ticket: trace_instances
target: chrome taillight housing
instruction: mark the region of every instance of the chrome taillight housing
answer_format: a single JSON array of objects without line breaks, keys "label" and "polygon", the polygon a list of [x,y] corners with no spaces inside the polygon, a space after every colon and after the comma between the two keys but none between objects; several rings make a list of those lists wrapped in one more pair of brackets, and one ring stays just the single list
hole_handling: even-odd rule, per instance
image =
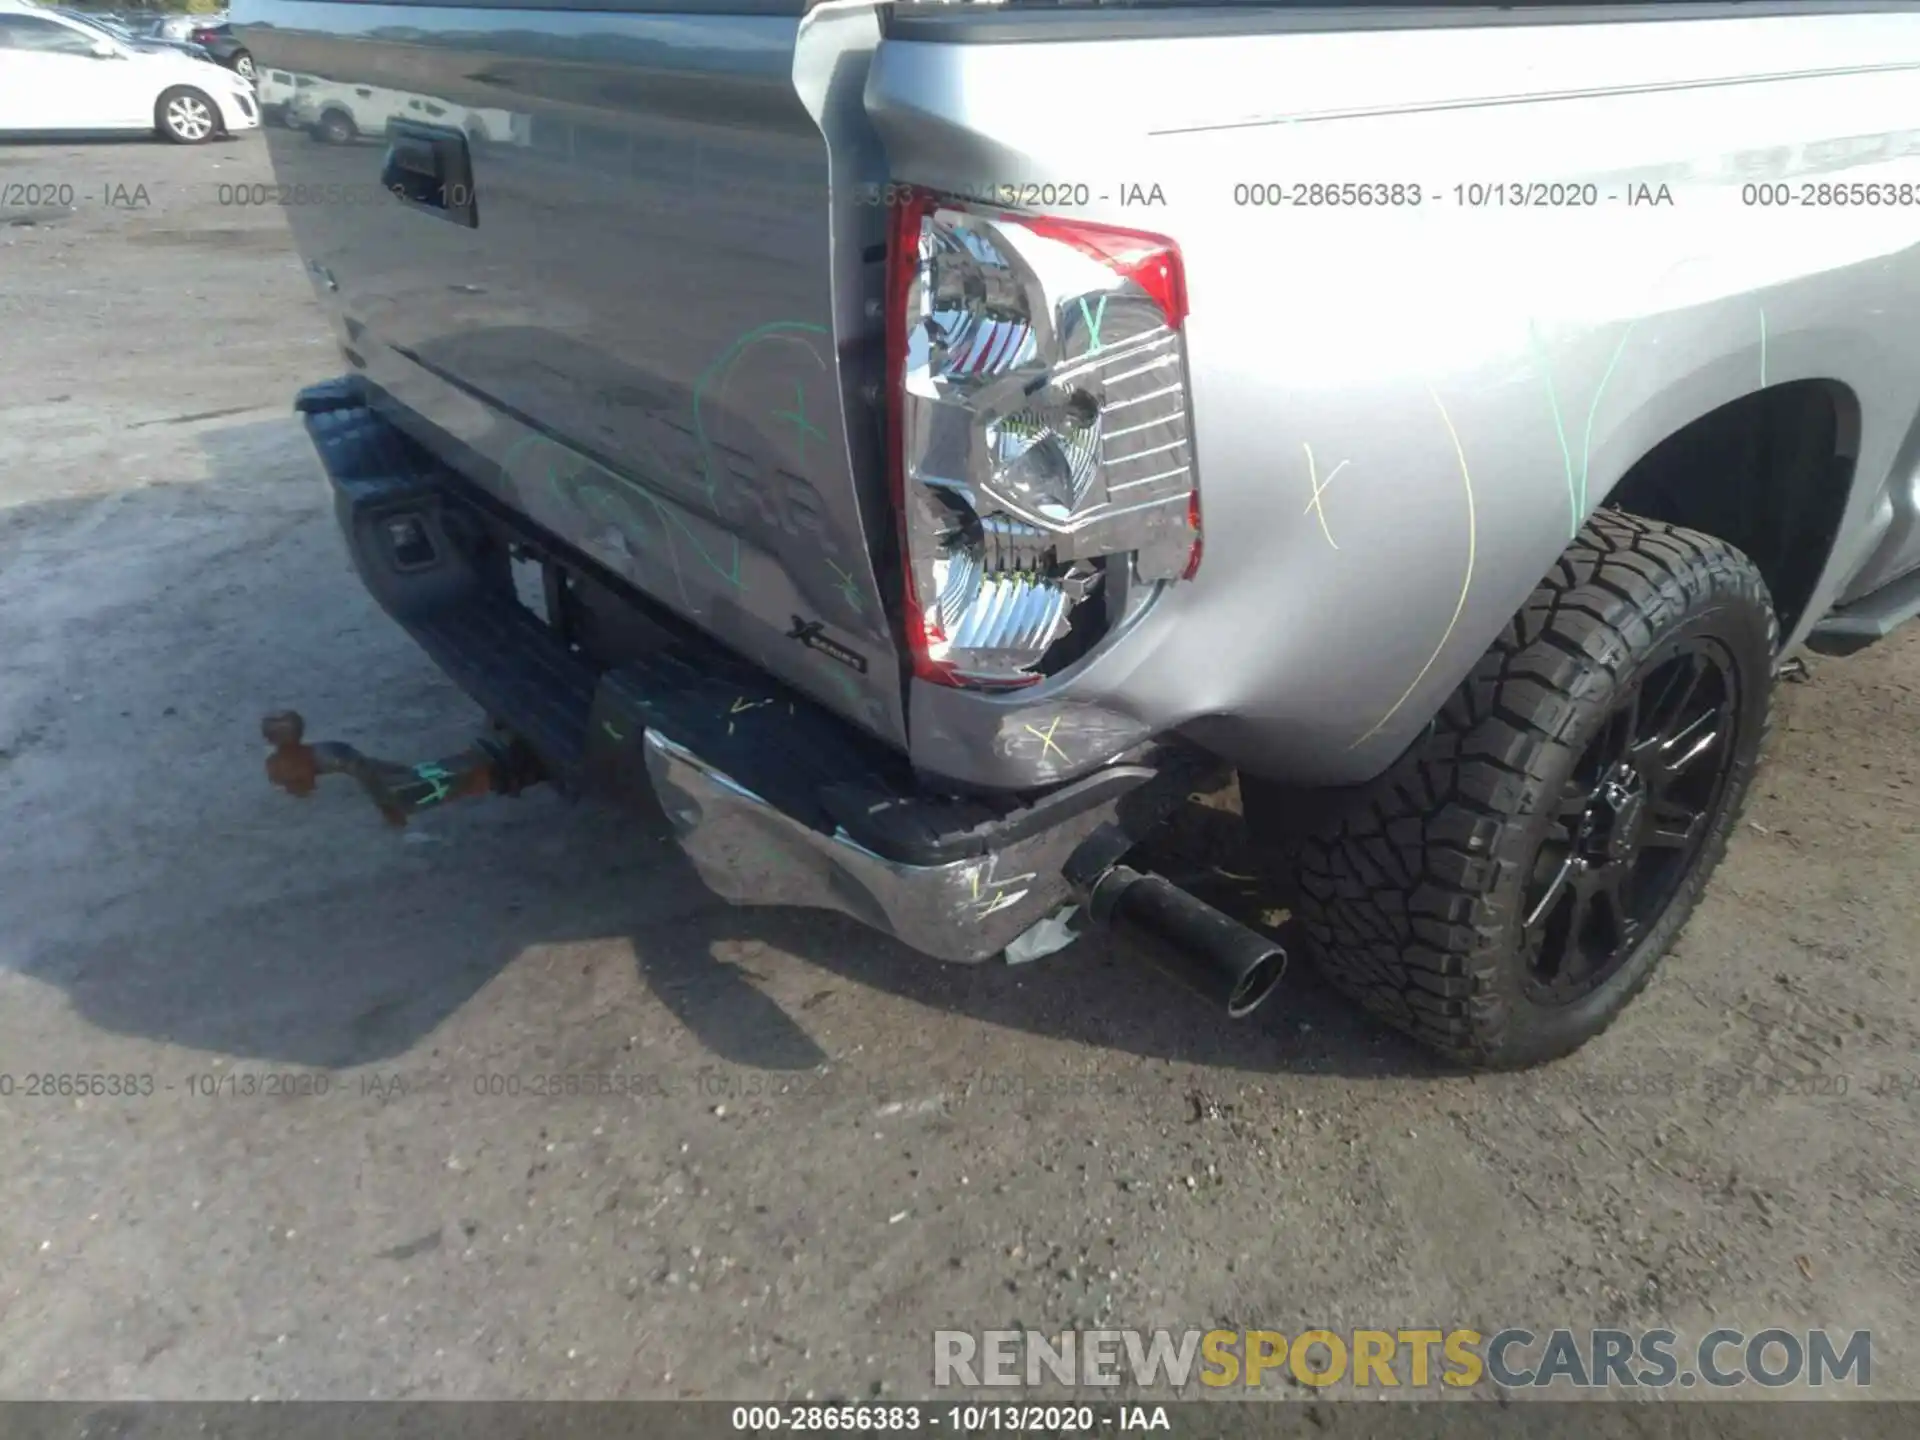
[{"label": "chrome taillight housing", "polygon": [[1111,227],[985,209],[920,195],[897,211],[890,255],[889,325],[893,459],[905,562],[909,645],[920,677],[960,686],[1013,687],[1043,679],[1081,612],[1102,626],[1161,583],[1191,577],[1200,560],[1200,509],[1192,443],[1183,324],[1187,308],[1180,254],[1170,239]]}]

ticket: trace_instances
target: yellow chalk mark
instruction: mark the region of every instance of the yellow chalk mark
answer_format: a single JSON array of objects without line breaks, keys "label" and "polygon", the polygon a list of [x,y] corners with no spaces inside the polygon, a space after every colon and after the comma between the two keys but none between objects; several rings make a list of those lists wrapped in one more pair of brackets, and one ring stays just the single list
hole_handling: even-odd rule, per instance
[{"label": "yellow chalk mark", "polygon": [[1477,521],[1473,486],[1462,446],[1452,420],[1438,394],[1429,385],[1428,392],[1439,411],[1454,446],[1465,493],[1468,525],[1466,566],[1459,595],[1451,617],[1432,653],[1402,694],[1381,718],[1348,748],[1356,748],[1380,732],[1417,689],[1437,661],[1454,632],[1463,613],[1474,574],[1477,556]]},{"label": "yellow chalk mark", "polygon": [[993,899],[981,912],[980,918],[984,918],[993,914],[1016,903],[1028,893],[1024,890],[1017,892],[1000,891]]},{"label": "yellow chalk mark", "polygon": [[1022,727],[1042,741],[1042,758],[1045,759],[1049,752],[1057,753],[1063,762],[1067,762],[1069,758],[1066,752],[1055,741],[1053,737],[1063,717],[1056,716],[1044,733],[1029,723]]},{"label": "yellow chalk mark", "polygon": [[1316,466],[1310,444],[1302,442],[1307,459],[1312,496],[1302,513],[1314,513],[1325,537],[1332,548],[1339,548],[1331,533],[1322,503],[1322,496],[1337,475],[1349,462],[1343,459],[1328,476],[1324,483],[1318,480]]},{"label": "yellow chalk mark", "polygon": [[729,714],[739,714],[753,709],[760,708],[773,703],[770,699],[748,702],[745,697],[737,697],[730,707]]}]

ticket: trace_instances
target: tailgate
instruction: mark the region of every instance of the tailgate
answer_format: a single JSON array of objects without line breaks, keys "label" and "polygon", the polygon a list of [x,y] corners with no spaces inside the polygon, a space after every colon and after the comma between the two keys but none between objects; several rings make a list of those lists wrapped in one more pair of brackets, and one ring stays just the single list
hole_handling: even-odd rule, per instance
[{"label": "tailgate", "polygon": [[268,130],[280,201],[353,366],[457,469],[641,591],[876,735],[904,744],[901,669],[872,555],[895,553],[877,410],[859,397],[882,373],[880,321],[865,310],[882,286],[882,214],[855,197],[880,166],[859,106],[867,58],[879,36],[872,10],[802,15],[802,0],[735,0],[699,10],[514,8],[241,0],[233,12],[260,62],[294,77],[284,125]]}]

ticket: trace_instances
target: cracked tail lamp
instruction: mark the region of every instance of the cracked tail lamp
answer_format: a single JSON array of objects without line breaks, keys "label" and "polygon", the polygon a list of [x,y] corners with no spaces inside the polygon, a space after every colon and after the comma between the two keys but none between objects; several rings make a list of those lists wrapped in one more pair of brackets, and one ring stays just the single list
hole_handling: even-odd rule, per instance
[{"label": "cracked tail lamp", "polygon": [[892,463],[904,554],[907,637],[917,677],[955,687],[1006,688],[1035,683],[1084,654],[1162,586],[1196,574],[1201,558],[1200,506],[1192,443],[1183,324],[1187,302],[1179,250],[1164,237],[1078,222],[984,209],[919,194],[896,211],[889,255],[888,326]]}]

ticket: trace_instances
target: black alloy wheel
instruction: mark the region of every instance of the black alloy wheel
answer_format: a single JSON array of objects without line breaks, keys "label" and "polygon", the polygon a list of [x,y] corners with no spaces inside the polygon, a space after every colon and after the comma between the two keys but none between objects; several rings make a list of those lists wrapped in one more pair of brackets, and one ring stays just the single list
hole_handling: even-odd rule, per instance
[{"label": "black alloy wheel", "polygon": [[[1520,1068],[1569,1054],[1606,1029],[1653,976],[1725,853],[1768,735],[1779,631],[1765,579],[1750,558],[1721,538],[1605,509],[1590,521],[1410,747],[1374,781],[1330,796],[1303,798],[1243,774],[1240,787],[1250,827],[1273,846],[1313,960],[1334,987],[1443,1056],[1478,1069]],[[1288,812],[1309,816],[1304,836]]]},{"label": "black alloy wheel", "polygon": [[1737,746],[1738,684],[1719,644],[1697,639],[1652,668],[1617,701],[1561,795],[1524,899],[1524,941],[1529,971],[1527,992],[1540,1005],[1565,1005],[1590,995],[1618,973],[1659,920],[1695,861],[1726,795]]}]

